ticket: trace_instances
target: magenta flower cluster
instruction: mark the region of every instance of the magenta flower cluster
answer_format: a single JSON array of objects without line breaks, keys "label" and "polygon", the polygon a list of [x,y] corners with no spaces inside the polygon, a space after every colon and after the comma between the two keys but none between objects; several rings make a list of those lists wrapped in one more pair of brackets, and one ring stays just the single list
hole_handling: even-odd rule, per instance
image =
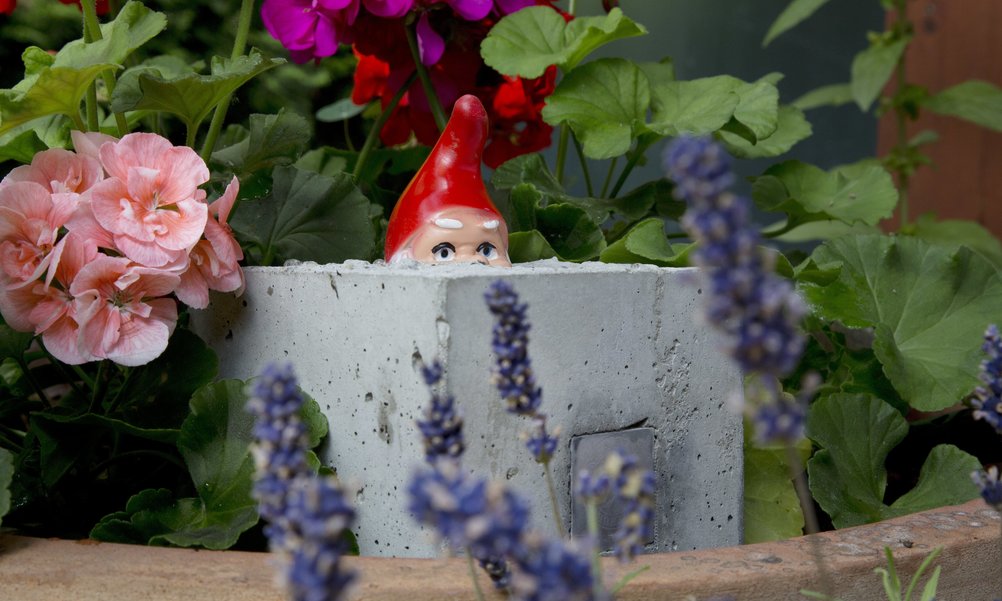
[{"label": "magenta flower cluster", "polygon": [[[456,15],[467,21],[478,21],[493,13],[504,15],[534,4],[534,0],[265,0],[260,11],[266,29],[287,48],[294,61],[301,63],[335,54],[339,44],[353,42],[353,27],[363,10],[376,17],[391,19],[403,17],[413,10],[431,8],[438,4],[447,5]],[[444,51],[445,41],[429,24],[427,10],[421,10],[417,31],[423,61],[427,66],[436,63]]]}]

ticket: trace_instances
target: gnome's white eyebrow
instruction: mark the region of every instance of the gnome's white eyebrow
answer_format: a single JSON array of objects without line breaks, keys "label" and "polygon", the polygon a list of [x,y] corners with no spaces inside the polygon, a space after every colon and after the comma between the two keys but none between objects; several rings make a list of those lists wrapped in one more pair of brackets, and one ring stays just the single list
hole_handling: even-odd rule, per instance
[{"label": "gnome's white eyebrow", "polygon": [[489,220],[482,223],[481,225],[484,229],[493,230],[497,229],[499,225],[499,220]]},{"label": "gnome's white eyebrow", "polygon": [[459,220],[448,218],[438,218],[434,220],[435,225],[441,228],[446,229],[458,230],[463,228],[463,223]]}]

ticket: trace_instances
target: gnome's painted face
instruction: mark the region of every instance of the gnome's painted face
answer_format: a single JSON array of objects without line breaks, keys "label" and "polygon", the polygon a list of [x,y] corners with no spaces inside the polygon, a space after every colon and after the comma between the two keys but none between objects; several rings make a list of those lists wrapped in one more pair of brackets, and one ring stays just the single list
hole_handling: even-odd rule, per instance
[{"label": "gnome's painted face", "polygon": [[487,113],[476,96],[466,95],[456,101],[451,117],[438,142],[396,204],[388,222],[384,257],[390,263],[411,259],[427,263],[463,262],[505,267],[511,266],[508,254],[508,231],[503,219],[487,193],[481,174],[481,156],[489,133]]},{"label": "gnome's painted face", "polygon": [[412,238],[390,261],[408,258],[427,263],[446,263],[451,262],[480,263],[485,265],[511,267],[507,251],[507,231],[504,221],[496,214],[483,210],[463,207],[447,209],[437,214],[425,225],[417,230]]}]

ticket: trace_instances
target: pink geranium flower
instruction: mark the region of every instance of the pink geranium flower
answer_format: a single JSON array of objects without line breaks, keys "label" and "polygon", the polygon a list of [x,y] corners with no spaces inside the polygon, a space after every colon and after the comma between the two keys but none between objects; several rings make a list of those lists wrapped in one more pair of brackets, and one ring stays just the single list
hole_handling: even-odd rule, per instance
[{"label": "pink geranium flower", "polygon": [[163,297],[171,293],[181,280],[177,274],[160,269],[137,266],[126,258],[99,255],[78,272],[70,287],[70,294],[74,297],[76,320],[80,325],[78,343],[81,352],[97,358],[106,358],[122,365],[133,366],[145,364],[157,357],[164,351],[177,320],[177,306],[174,300]]},{"label": "pink geranium flower", "polygon": [[104,172],[98,160],[91,157],[82,156],[70,151],[59,148],[54,148],[35,154],[30,165],[23,165],[15,168],[0,182],[0,186],[19,181],[28,181],[37,183],[52,193],[82,193],[89,189],[97,182],[104,178]]},{"label": "pink geranium flower", "polygon": [[135,133],[127,135],[116,143],[107,143],[100,147],[101,160],[109,177],[95,185],[87,194],[94,216],[99,224],[110,233],[118,250],[131,260],[148,267],[160,267],[181,262],[203,234],[208,213],[204,191],[197,187],[209,180],[209,171],[197,153],[187,147],[174,147],[164,138],[155,134]]},{"label": "pink geranium flower", "polygon": [[40,335],[47,350],[60,361],[73,365],[85,363],[97,358],[82,350],[79,344],[79,331],[74,300],[68,291],[78,272],[98,255],[97,247],[90,241],[71,232],[59,242],[52,254],[51,276],[48,281],[38,280],[26,286],[0,292],[0,307],[6,320],[12,328],[22,331],[34,331],[35,335]]},{"label": "pink geranium flower", "polygon": [[34,182],[14,182],[0,187],[0,283],[6,287],[21,286],[40,278],[49,266],[52,251],[56,244],[60,228],[67,222],[75,207],[76,201],[75,194],[67,193],[52,194],[41,185]]},{"label": "pink geranium flower", "polygon": [[244,275],[239,263],[243,256],[242,250],[233,235],[227,223],[228,217],[239,191],[239,182],[235,176],[226,189],[223,195],[209,206],[210,217],[206,224],[204,238],[198,242],[190,254],[190,263],[188,268],[181,276],[181,280],[175,292],[179,300],[196,309],[202,309],[208,306],[209,290],[242,293],[245,284]]}]

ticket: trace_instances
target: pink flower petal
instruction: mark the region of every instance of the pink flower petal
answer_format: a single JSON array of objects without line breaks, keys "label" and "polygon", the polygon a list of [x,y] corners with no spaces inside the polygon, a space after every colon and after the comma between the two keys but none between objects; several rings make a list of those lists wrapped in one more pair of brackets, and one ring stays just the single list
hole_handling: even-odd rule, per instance
[{"label": "pink flower petal", "polygon": [[3,180],[7,183],[18,181],[31,181],[39,184],[50,192],[84,192],[105,176],[100,164],[95,158],[84,156],[59,148],[54,148],[36,154],[30,164],[14,168]]},{"label": "pink flower petal", "polygon": [[78,344],[79,334],[79,327],[71,315],[67,314],[45,331],[42,337],[43,344],[51,354],[64,363],[71,365],[79,365],[96,359],[97,358],[83,351]]},{"label": "pink flower petal", "polygon": [[[154,318],[134,318],[122,321],[117,342],[108,349],[106,357],[121,365],[136,366],[148,363],[163,353],[166,348],[177,317],[175,303],[168,299],[156,299],[150,303],[156,303],[161,307]],[[174,313],[169,320],[164,317],[170,317],[171,307]]]},{"label": "pink flower petal", "polygon": [[99,150],[104,144],[109,142],[114,143],[119,140],[112,136],[95,132],[82,132],[74,129],[70,134],[73,146],[78,155],[89,157],[96,159],[100,158]]},{"label": "pink flower petal", "polygon": [[237,198],[239,190],[239,181],[235,175],[226,188],[223,194],[209,205],[210,214],[216,218],[220,224],[225,224],[228,220],[229,214]]},{"label": "pink flower petal", "polygon": [[414,5],[414,0],[363,0],[364,7],[375,16],[386,18],[396,18],[401,17],[407,13]]},{"label": "pink flower petal", "polygon": [[30,318],[31,313],[40,296],[35,290],[35,286],[44,291],[44,284],[36,283],[35,284],[17,289],[6,289],[0,288],[0,311],[6,324],[17,331],[26,332],[34,332],[35,325]]},{"label": "pink flower petal", "polygon": [[203,309],[207,307],[209,303],[209,289],[207,281],[199,268],[193,264],[181,277],[181,280],[174,292],[178,299],[190,307],[196,309]]},{"label": "pink flower petal", "polygon": [[422,62],[426,66],[430,66],[435,64],[440,60],[445,48],[445,40],[431,27],[427,12],[423,12],[419,18],[416,31],[420,57]]},{"label": "pink flower petal", "polygon": [[502,16],[516,12],[526,7],[536,5],[535,0],[495,0],[495,5],[496,3],[499,12]]},{"label": "pink flower petal", "polygon": [[161,231],[157,232],[156,242],[167,250],[187,250],[193,247],[202,236],[208,217],[208,205],[203,202],[190,200],[177,203],[177,211],[162,210],[157,212],[157,222]]},{"label": "pink flower petal", "polygon": [[468,21],[478,21],[486,17],[490,12],[493,7],[493,0],[446,0],[447,2],[460,17]]},{"label": "pink flower petal", "polygon": [[186,253],[184,250],[167,250],[154,242],[137,240],[125,235],[119,235],[114,238],[115,246],[129,259],[146,267],[163,267],[184,257]]},{"label": "pink flower petal", "polygon": [[105,144],[100,149],[100,159],[109,176],[127,180],[129,167],[136,166],[158,167],[161,157],[173,147],[169,140],[158,135],[149,133],[133,133],[127,135],[114,144]]}]

